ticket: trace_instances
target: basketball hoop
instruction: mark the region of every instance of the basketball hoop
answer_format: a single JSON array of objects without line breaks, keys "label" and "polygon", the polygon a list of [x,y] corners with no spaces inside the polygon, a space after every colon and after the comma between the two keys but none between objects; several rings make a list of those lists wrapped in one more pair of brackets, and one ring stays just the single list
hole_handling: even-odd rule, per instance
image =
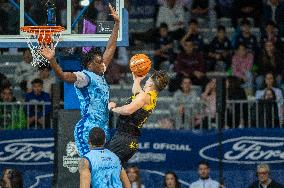
[{"label": "basketball hoop", "polygon": [[[39,51],[40,50],[40,46],[44,44],[48,45],[50,47],[52,43],[55,49],[61,37],[61,33],[65,30],[65,28],[61,26],[24,26],[20,28],[20,30],[27,33],[25,37],[27,41],[28,47],[30,48],[33,58],[33,62],[31,63],[34,67],[38,66],[40,67],[48,64],[49,62],[46,58],[41,55]],[[37,42],[32,41],[33,39],[37,39]]]}]

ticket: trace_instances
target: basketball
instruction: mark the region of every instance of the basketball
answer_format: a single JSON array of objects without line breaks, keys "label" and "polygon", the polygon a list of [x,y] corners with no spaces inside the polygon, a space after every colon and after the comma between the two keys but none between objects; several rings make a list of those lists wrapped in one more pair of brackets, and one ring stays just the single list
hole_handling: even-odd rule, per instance
[{"label": "basketball", "polygon": [[137,54],[133,56],[130,61],[130,68],[131,72],[133,72],[136,76],[140,77],[144,76],[148,73],[151,68],[151,64],[152,64],[150,59],[147,55],[143,54]]}]

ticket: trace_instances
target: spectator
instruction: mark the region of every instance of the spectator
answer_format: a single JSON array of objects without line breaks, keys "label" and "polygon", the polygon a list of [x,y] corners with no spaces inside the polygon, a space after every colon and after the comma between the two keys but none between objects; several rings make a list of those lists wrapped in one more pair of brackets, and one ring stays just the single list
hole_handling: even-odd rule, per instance
[{"label": "spectator", "polygon": [[15,102],[16,100],[17,99],[13,96],[12,89],[12,88],[8,86],[9,87],[5,87],[1,88],[1,96],[0,101],[3,102]]},{"label": "spectator", "polygon": [[40,125],[44,127],[48,126],[49,121],[48,116],[49,118],[50,109],[50,105],[44,105],[36,104],[37,103],[44,102],[51,102],[49,94],[43,91],[43,81],[40,79],[34,79],[32,82],[32,92],[26,94],[25,101],[26,102],[31,102],[31,103],[35,102],[35,103],[34,105],[29,105],[26,109],[26,110],[28,117],[28,122],[30,126],[36,126]]},{"label": "spectator", "polygon": [[162,118],[164,119],[159,119],[157,123],[158,124],[158,128],[163,129],[173,129],[175,128],[175,124],[174,120],[173,120],[170,118]]},{"label": "spectator", "polygon": [[180,188],[181,186],[177,176],[174,172],[168,172],[165,174],[164,181],[164,188]]},{"label": "spectator", "polygon": [[209,28],[213,29],[214,27],[215,29],[216,21],[216,15],[215,8],[216,4],[214,0],[192,0],[191,2],[190,0],[187,7],[189,11],[189,20],[194,19],[200,19],[200,18],[204,20],[204,23],[208,23]]},{"label": "spectator", "polygon": [[190,188],[220,188],[220,184],[216,181],[211,179],[210,176],[210,171],[209,164],[205,161],[200,161],[198,165],[198,170],[199,180],[194,182],[190,185]]},{"label": "spectator", "polygon": [[[246,104],[234,103],[228,103],[226,109],[227,115],[226,128],[230,128],[243,127],[247,125],[248,109],[247,105]],[[226,99],[234,102],[234,100],[247,100],[246,94],[244,90],[241,86],[241,82],[237,77],[231,76],[227,78],[226,83],[226,88],[227,94]]]},{"label": "spectator", "polygon": [[[266,23],[271,20],[277,24],[277,25],[281,27],[284,22],[283,18],[284,14],[283,13],[284,8],[283,6],[284,4],[279,1],[281,0],[267,0],[267,1],[263,6],[263,10],[262,17],[263,23]],[[280,27],[279,29],[281,30]]]},{"label": "spectator", "polygon": [[252,125],[256,127],[267,128],[272,128],[279,127],[279,122],[278,107],[277,105],[275,92],[271,89],[266,89],[262,98],[258,100],[258,103],[254,106],[252,115],[253,121]]},{"label": "spectator", "polygon": [[177,125],[181,125],[185,123],[185,118],[188,117],[190,123],[193,120],[198,111],[198,106],[199,97],[196,92],[192,89],[192,82],[190,78],[186,77],[185,76],[182,80],[181,85],[181,90],[176,91],[173,98],[173,103],[170,109],[174,112],[171,114],[178,114],[174,117],[176,117],[176,123]]},{"label": "spectator", "polygon": [[[167,24],[163,23],[161,23],[159,30],[159,34],[160,34],[158,38],[157,37],[155,42],[154,61],[154,69],[156,70],[160,70],[161,66],[162,67],[167,70],[169,69],[169,63],[173,63],[173,40],[171,36],[169,36],[168,32],[168,28]],[[168,64],[168,66],[166,65],[164,64]]]},{"label": "spectator", "polygon": [[234,25],[236,26],[239,18],[253,18],[255,25],[258,26],[260,25],[261,10],[262,6],[262,1],[258,0],[234,0],[234,4],[233,5],[234,9],[232,13],[234,17],[233,18]]},{"label": "spectator", "polygon": [[263,49],[261,60],[258,69],[258,75],[259,75],[256,79],[256,87],[258,90],[262,88],[263,88],[264,80],[264,75],[269,72],[276,76],[276,84],[278,88],[281,88],[282,82],[282,76],[284,72],[284,62],[282,54],[280,52],[275,46],[272,42],[267,42],[266,41],[264,51]]},{"label": "spectator", "polygon": [[263,44],[267,42],[271,42],[276,45],[279,44],[279,40],[280,40],[278,36],[277,30],[275,22],[271,21],[268,21],[265,28],[265,32],[264,30],[262,33],[261,39]]},{"label": "spectator", "polygon": [[210,122],[214,123],[215,122],[216,112],[216,81],[217,80],[213,79],[206,85],[205,91],[201,96],[202,99],[205,103],[205,108],[204,113],[201,117],[203,122],[201,125],[201,122],[197,123],[198,124],[202,127],[200,128],[208,129],[209,127],[209,122],[212,123]]},{"label": "spectator", "polygon": [[189,39],[197,46],[200,51],[202,51],[204,46],[204,42],[202,37],[199,33],[198,28],[198,23],[196,19],[191,19],[193,20],[190,20],[187,33],[184,36],[181,41],[181,43],[183,43]]},{"label": "spectator", "polygon": [[231,52],[230,54],[231,47],[231,43],[229,39],[227,38],[226,34],[226,30],[224,26],[220,25],[217,30],[217,35],[212,41],[210,44],[209,55],[209,64],[207,67],[207,71],[222,70],[224,71],[225,70],[229,67],[230,67],[230,58]]},{"label": "spectator", "polygon": [[257,53],[257,47],[258,49],[257,41],[256,37],[251,33],[251,24],[248,19],[244,19],[241,23],[241,31],[240,35],[237,36],[236,41],[236,47],[238,47],[241,43],[245,45],[249,52],[255,54]]},{"label": "spectator", "polygon": [[0,181],[3,185],[3,188],[23,188],[23,179],[21,174],[18,170],[14,169],[4,169],[3,172],[2,177]]},{"label": "spectator", "polygon": [[13,95],[12,88],[8,86],[1,89],[0,102],[1,103],[3,103],[0,106],[0,122],[2,122],[0,129],[20,129],[25,127],[26,125],[26,118],[24,112],[23,107],[16,105],[18,104],[11,105],[13,104],[6,104],[4,103],[9,103],[16,102],[16,98]]},{"label": "spectator", "polygon": [[51,94],[51,89],[53,83],[54,85],[56,81],[54,76],[51,76],[50,72],[51,70],[52,69],[48,66],[43,66],[39,68],[39,76],[38,76],[43,82],[43,91],[49,94]]},{"label": "spectator", "polygon": [[15,76],[15,83],[19,85],[24,93],[26,93],[28,88],[27,84],[31,82],[35,77],[35,73],[37,72],[36,68],[34,67],[30,64],[33,60],[33,58],[31,53],[29,49],[24,49],[23,54],[23,61],[18,64],[14,74],[18,76]]},{"label": "spectator", "polygon": [[269,177],[270,175],[270,169],[268,165],[262,163],[257,166],[257,171],[256,171],[258,179],[258,180],[253,183],[248,187],[250,188],[283,188],[284,186],[278,183],[274,180]]},{"label": "spectator", "polygon": [[252,70],[254,58],[254,55],[248,51],[244,44],[239,44],[239,45],[233,57],[232,58],[232,71],[233,75],[237,77],[243,81],[242,87],[246,89],[247,96],[252,94],[253,80]]},{"label": "spectator", "polygon": [[181,38],[184,32],[184,11],[183,7],[176,2],[176,0],[167,0],[167,5],[161,6],[160,5],[159,10],[157,18],[156,27],[160,27],[161,23],[166,23],[168,26],[169,31],[177,40]]},{"label": "spectator", "polygon": [[131,188],[143,188],[146,186],[142,185],[140,178],[140,175],[139,168],[135,166],[131,166],[129,167],[128,167],[126,171],[127,173],[127,175],[131,185]]},{"label": "spectator", "polygon": [[280,122],[282,125],[283,119],[283,109],[282,111],[283,103],[283,95],[281,90],[277,88],[274,87],[274,78],[273,73],[267,73],[265,76],[265,82],[266,86],[264,90],[257,90],[255,95],[256,99],[262,99],[264,95],[266,89],[272,89],[274,92],[275,93],[278,106],[278,113]]},{"label": "spectator", "polygon": [[181,53],[177,56],[176,62],[174,66],[174,70],[177,74],[175,78],[172,81],[169,86],[170,91],[176,91],[179,87],[182,80],[182,77],[190,77],[192,81],[193,84],[196,85],[205,86],[205,85],[207,81],[205,75],[204,59],[202,53],[198,52],[197,47],[190,39],[187,40],[183,42],[182,43],[183,49]]}]

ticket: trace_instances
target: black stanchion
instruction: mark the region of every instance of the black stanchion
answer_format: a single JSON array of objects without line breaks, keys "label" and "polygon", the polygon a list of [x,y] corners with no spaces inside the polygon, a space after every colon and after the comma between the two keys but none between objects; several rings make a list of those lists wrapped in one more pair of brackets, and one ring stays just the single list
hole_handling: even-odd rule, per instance
[{"label": "black stanchion", "polygon": [[[54,127],[50,127],[54,129],[54,139],[55,147],[56,148],[57,144],[58,146],[57,139],[57,133],[58,117],[60,106],[60,85],[58,84],[52,84],[51,90],[52,95],[51,99],[52,99],[51,103],[52,107],[51,122],[50,122],[53,126]],[[56,176],[58,173],[56,168],[53,168],[53,172],[54,176],[53,181],[53,185],[55,185],[57,180],[57,176]],[[54,154],[54,159],[57,159],[57,154],[56,149],[55,149]],[[54,160],[54,166],[56,167],[57,165],[57,160]]]},{"label": "black stanchion", "polygon": [[54,167],[55,171],[54,178],[55,176],[55,185],[52,187],[59,188],[65,187],[72,188],[79,188],[79,180],[78,163],[80,158],[77,151],[74,141],[74,128],[76,124],[80,118],[80,110],[60,110],[58,114],[59,114],[58,123],[56,131],[55,144],[55,152],[56,154],[54,159],[55,163]]},{"label": "black stanchion", "polygon": [[224,126],[225,120],[226,100],[226,73],[224,72],[209,72],[211,73],[207,73],[207,77],[212,79],[216,79],[216,104],[217,120],[218,132],[217,136],[218,142],[218,149],[219,169],[219,180],[220,184],[224,185],[223,167],[223,163],[222,158],[223,160],[222,142],[223,138],[222,133],[222,129],[225,125]]}]

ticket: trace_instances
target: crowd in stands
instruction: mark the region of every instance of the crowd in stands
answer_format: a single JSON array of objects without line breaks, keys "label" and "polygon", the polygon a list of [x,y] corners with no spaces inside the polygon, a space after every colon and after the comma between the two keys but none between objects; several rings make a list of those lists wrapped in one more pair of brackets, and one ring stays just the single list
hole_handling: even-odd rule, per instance
[{"label": "crowd in stands", "polygon": [[[0,101],[5,105],[0,105],[0,120],[2,123],[0,129],[10,129],[25,128],[28,126],[29,128],[36,127],[48,127],[50,124],[50,120],[49,116],[51,108],[49,103],[51,102],[51,87],[55,82],[55,77],[50,74],[51,70],[50,67],[42,67],[36,68],[31,65],[32,57],[31,53],[29,49],[24,49],[23,54],[23,61],[19,63],[15,71],[15,75],[12,79],[8,79],[5,75],[1,74],[0,94]],[[21,94],[16,98],[13,94],[13,90],[17,85],[21,90]],[[16,102],[25,102],[29,104],[24,105]]]},{"label": "crowd in stands", "polygon": [[[266,0],[262,1],[254,0],[221,1],[215,0],[190,1],[182,0],[166,0],[158,2],[158,11],[156,19],[156,28],[151,33],[153,38],[144,42],[154,41],[154,48],[153,57],[155,69],[164,69],[174,73],[168,88],[176,100],[174,106],[179,119],[184,119],[184,105],[194,106],[194,101],[200,100],[204,102],[206,115],[200,118],[197,107],[189,107],[192,111],[188,119],[195,122],[195,126],[204,122],[202,126],[207,127],[205,119],[211,119],[215,122],[216,106],[215,102],[216,90],[214,81],[207,77],[207,72],[218,71],[226,71],[228,75],[227,100],[240,100],[257,99],[258,104],[253,106],[243,105],[234,105],[234,110],[228,106],[227,111],[228,117],[226,127],[236,127],[253,125],[261,123],[271,127],[277,127],[283,123],[283,70],[283,44],[284,2],[277,0]],[[200,87],[202,92],[196,96],[195,90],[185,89],[185,83]],[[246,116],[231,118],[239,112],[246,115],[254,113],[255,117],[249,120]],[[142,40],[149,32],[134,34],[133,39]],[[209,35],[216,35],[212,37],[204,36],[204,30],[209,31]],[[225,17],[228,22],[221,22]],[[260,116],[266,112],[265,118]],[[275,123],[270,123],[272,118]]]},{"label": "crowd in stands", "polygon": [[[130,37],[131,47],[118,47],[114,60],[106,74],[109,84],[122,84],[129,81],[124,79],[127,72],[129,72],[128,65],[129,56],[133,53],[131,49],[136,47],[147,52],[153,59],[153,69],[158,70],[163,69],[168,71],[172,76],[168,89],[175,104],[171,106],[170,111],[177,114],[176,119],[164,119],[157,122],[166,126],[173,127],[180,122],[194,122],[194,128],[208,128],[208,121],[215,123],[216,119],[216,82],[207,76],[207,72],[218,71],[226,71],[228,75],[227,82],[227,100],[234,101],[256,99],[259,103],[252,105],[227,105],[227,118],[225,127],[230,128],[260,125],[260,122],[272,127],[279,127],[283,122],[283,94],[284,84],[283,80],[284,66],[283,46],[284,42],[284,2],[280,0],[188,0],[158,0],[151,6],[155,7],[155,26],[145,33],[131,32]],[[49,67],[43,67],[38,70],[28,64],[33,60],[30,51],[25,49],[23,53],[23,61],[17,66],[15,79],[11,81],[2,81],[1,92],[1,101],[12,102],[17,101],[13,96],[7,99],[6,94],[13,90],[14,85],[20,86],[22,93],[22,99],[16,99],[25,102],[37,101],[50,102],[51,86],[56,81]],[[106,19],[107,15],[102,15],[105,5],[103,1],[97,1],[88,8],[97,10],[92,15],[88,15],[93,11],[87,11],[87,18]],[[9,18],[5,21],[5,17],[0,16],[0,34],[10,34],[19,29],[11,26],[16,22]],[[42,114],[49,115],[49,108],[39,108],[37,118],[32,110],[24,108],[25,113],[30,112],[27,120],[32,127],[33,122],[42,122]],[[39,2],[33,4],[28,1],[25,5],[30,14],[38,17],[36,13],[40,10]],[[0,0],[4,6],[0,6],[0,15],[4,14],[5,11],[11,13],[14,8],[5,1]],[[138,5],[127,2],[131,21],[132,11]],[[82,8],[77,4],[72,5],[74,16]],[[58,1],[58,10],[66,10],[66,3]],[[59,16],[58,22],[64,23],[64,15]],[[143,49],[143,44],[150,44],[149,49]],[[262,119],[261,112],[266,112],[266,118]],[[37,92],[34,85],[40,86],[41,90]],[[254,114],[254,118],[247,118],[247,114]],[[235,117],[239,112],[243,117]],[[272,118],[274,123],[268,122]]]}]

